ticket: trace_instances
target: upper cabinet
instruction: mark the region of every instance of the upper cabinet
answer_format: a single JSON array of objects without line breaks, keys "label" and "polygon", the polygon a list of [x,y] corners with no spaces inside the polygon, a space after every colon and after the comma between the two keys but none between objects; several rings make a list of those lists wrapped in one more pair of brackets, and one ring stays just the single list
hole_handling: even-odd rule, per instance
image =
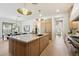
[{"label": "upper cabinet", "polygon": [[77,3],[76,2],[73,6],[71,13],[70,18],[71,21],[75,19],[79,16],[79,4]]}]

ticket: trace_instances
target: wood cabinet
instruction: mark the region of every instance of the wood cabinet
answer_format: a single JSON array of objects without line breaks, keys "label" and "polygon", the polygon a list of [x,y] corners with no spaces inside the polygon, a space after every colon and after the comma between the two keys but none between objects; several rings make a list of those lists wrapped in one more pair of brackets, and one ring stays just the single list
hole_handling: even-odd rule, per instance
[{"label": "wood cabinet", "polygon": [[52,20],[50,19],[47,20],[49,21],[46,21],[45,27],[47,28],[45,28],[47,33],[53,32],[52,31]]},{"label": "wood cabinet", "polygon": [[44,33],[49,33],[50,37],[50,40],[52,40],[52,19],[46,19],[48,20],[41,21],[41,32]]},{"label": "wood cabinet", "polygon": [[9,51],[10,55],[14,55],[14,46],[13,43],[14,45],[14,40],[9,40]]},{"label": "wood cabinet", "polygon": [[49,36],[46,36],[40,39],[40,53],[45,49],[49,42]]},{"label": "wood cabinet", "polygon": [[17,56],[25,56],[25,45],[26,47],[25,43],[19,41],[15,41],[17,42],[14,44],[14,55]]},{"label": "wood cabinet", "polygon": [[39,50],[39,40],[38,39],[29,43],[30,52],[30,56],[37,56],[35,55],[39,56],[40,55]]},{"label": "wood cabinet", "polygon": [[79,22],[74,21],[70,21],[70,28],[72,29],[76,29],[77,31],[78,27],[78,24]]},{"label": "wood cabinet", "polygon": [[10,55],[17,56],[22,56],[29,55],[29,50],[28,52],[29,48],[28,50],[28,44],[25,43],[20,41],[14,40],[9,40],[9,51]]},{"label": "wood cabinet", "polygon": [[9,49],[10,55],[15,56],[39,56],[41,53],[47,46],[49,42],[49,35],[44,35],[46,36],[43,36],[32,41],[28,42],[24,42],[16,39],[10,38],[9,39]]},{"label": "wood cabinet", "polygon": [[41,32],[43,33],[47,32],[46,33],[52,32],[52,20],[50,19],[42,21],[41,22]]}]

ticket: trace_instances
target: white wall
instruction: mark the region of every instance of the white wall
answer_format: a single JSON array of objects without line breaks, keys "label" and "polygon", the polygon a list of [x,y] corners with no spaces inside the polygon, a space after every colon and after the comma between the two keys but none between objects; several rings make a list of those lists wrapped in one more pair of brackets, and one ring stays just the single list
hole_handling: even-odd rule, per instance
[{"label": "white wall", "polygon": [[56,32],[55,27],[56,29],[56,24],[54,16],[52,16],[52,40],[54,40],[56,36]]},{"label": "white wall", "polygon": [[2,37],[2,22],[0,22],[0,40]]},{"label": "white wall", "polygon": [[[30,32],[32,32],[34,28],[34,25],[37,23],[38,25],[36,26],[40,27],[39,23],[40,25],[40,23],[36,22],[35,19],[29,19],[31,20],[27,19],[21,22],[22,25],[21,26],[21,31],[24,32],[24,29],[23,29],[25,25],[30,25]],[[40,34],[41,31],[41,30],[42,29],[38,28]],[[46,17],[46,20],[48,18],[49,19],[51,17]],[[45,18],[45,17],[44,16],[44,18]]]},{"label": "white wall", "polygon": [[64,34],[67,34],[69,31],[69,23],[70,19],[69,15],[71,15],[69,13],[65,13],[64,15],[63,13],[64,18],[63,22],[63,26]]},{"label": "white wall", "polygon": [[26,25],[30,25],[30,32],[32,32],[33,28],[34,20],[33,19],[31,20],[26,20],[21,22],[21,32],[24,32],[24,26]]}]

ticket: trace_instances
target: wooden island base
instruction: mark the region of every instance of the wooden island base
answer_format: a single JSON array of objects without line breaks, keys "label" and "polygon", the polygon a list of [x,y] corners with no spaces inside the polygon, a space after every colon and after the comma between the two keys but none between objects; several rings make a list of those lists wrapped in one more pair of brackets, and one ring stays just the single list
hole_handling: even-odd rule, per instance
[{"label": "wooden island base", "polygon": [[[32,40],[29,41],[29,42],[26,41],[26,42],[22,41],[22,39],[21,40],[18,40],[17,38],[16,39],[12,37],[9,37],[9,51],[11,56],[12,55],[12,56],[40,56],[40,55],[42,52],[47,46],[49,44],[49,34],[46,34],[42,36],[37,37],[36,39]],[[29,40],[30,38],[28,40]],[[34,36],[34,35],[33,35]],[[35,38],[35,37],[34,37]],[[26,39],[27,40],[27,39]]]}]

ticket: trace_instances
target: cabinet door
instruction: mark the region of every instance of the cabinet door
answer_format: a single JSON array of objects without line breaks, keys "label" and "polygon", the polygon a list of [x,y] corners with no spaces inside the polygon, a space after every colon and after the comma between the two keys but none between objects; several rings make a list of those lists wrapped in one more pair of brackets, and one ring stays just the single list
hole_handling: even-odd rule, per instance
[{"label": "cabinet door", "polygon": [[44,38],[40,38],[40,54],[44,49]]},{"label": "cabinet door", "polygon": [[46,41],[45,37],[41,37],[43,38],[40,38],[40,53],[45,49],[46,45]]},{"label": "cabinet door", "polygon": [[52,20],[44,20],[46,21],[41,21],[41,29],[42,33],[48,32],[52,32]]},{"label": "cabinet door", "polygon": [[46,42],[45,45],[46,47],[49,43],[49,36],[48,34],[45,38]]},{"label": "cabinet door", "polygon": [[25,43],[17,41],[16,41],[14,45],[14,55],[17,56],[25,56],[25,50],[26,46],[25,48]]},{"label": "cabinet door", "polygon": [[11,40],[13,39],[9,40],[9,51],[10,55],[15,56],[28,56],[29,54],[29,52],[28,43],[21,42],[16,40]]},{"label": "cabinet door", "polygon": [[45,21],[41,21],[41,32],[44,33],[46,32]]},{"label": "cabinet door", "polygon": [[49,33],[49,40],[52,40],[52,33]]},{"label": "cabinet door", "polygon": [[52,32],[52,22],[46,22],[46,32],[49,32],[47,33]]},{"label": "cabinet door", "polygon": [[9,51],[10,55],[14,55],[14,40],[9,39]]},{"label": "cabinet door", "polygon": [[43,36],[45,37],[40,38],[40,53],[46,48],[49,42],[49,37],[47,36]]},{"label": "cabinet door", "polygon": [[29,43],[30,51],[30,56],[39,56],[40,55],[39,50],[39,39],[36,40]]},{"label": "cabinet door", "polygon": [[45,36],[43,41],[44,41],[43,45],[44,45],[43,49],[44,49],[48,46],[49,40],[49,36],[47,36],[49,35]]}]

